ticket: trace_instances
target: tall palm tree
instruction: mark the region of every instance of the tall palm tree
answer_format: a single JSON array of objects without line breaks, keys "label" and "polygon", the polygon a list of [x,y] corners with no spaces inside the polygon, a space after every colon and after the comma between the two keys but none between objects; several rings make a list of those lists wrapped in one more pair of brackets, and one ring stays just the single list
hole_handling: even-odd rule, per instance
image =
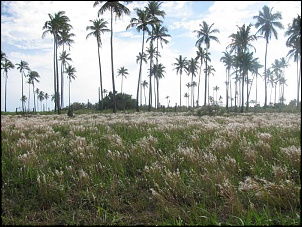
[{"label": "tall palm tree", "polygon": [[217,91],[221,88],[216,85],[217,86],[213,87],[213,91],[216,91],[216,104],[218,104],[217,99]]},{"label": "tall palm tree", "polygon": [[185,93],[184,96],[186,99],[186,105],[188,108],[188,104],[189,94],[187,93]]},{"label": "tall palm tree", "polygon": [[[139,64],[142,62],[140,61],[147,63],[147,56],[145,52],[139,52],[139,54],[140,55],[136,56],[136,63]],[[140,85],[139,90],[138,88],[140,95],[140,104],[142,107],[142,83],[140,83]],[[139,77],[138,81],[139,79],[139,83],[141,80],[141,73],[142,67],[140,64],[140,70]],[[138,104],[138,96],[137,98],[137,106]],[[137,109],[137,113],[139,110],[140,109]]]},{"label": "tall palm tree", "polygon": [[63,50],[60,55],[59,57],[59,61],[61,61],[61,95],[60,93],[61,97],[61,101],[60,106],[63,107],[64,107],[63,95],[64,93],[64,80],[63,78],[64,72],[63,68],[64,69],[67,67],[65,66],[70,64],[69,63],[68,61],[72,61],[72,60],[69,56],[71,55],[68,53],[64,50]]},{"label": "tall palm tree", "polygon": [[55,15],[48,14],[50,19],[49,21],[46,21],[42,29],[45,31],[42,34],[42,38],[43,38],[49,33],[53,35],[54,47],[54,94],[57,96],[55,101],[55,111],[58,110],[58,115],[60,112],[60,108],[59,89],[58,68],[58,59],[57,55],[58,45],[60,34],[63,30],[69,30],[73,27],[68,23],[70,21],[68,17],[65,15],[65,11],[58,11],[60,12],[53,14]]},{"label": "tall palm tree", "polygon": [[26,104],[27,98],[25,95],[23,95],[20,100],[22,102],[22,106],[24,106]]},{"label": "tall palm tree", "polygon": [[[208,52],[208,51],[210,48],[210,41],[213,40],[219,43],[220,43],[218,38],[212,34],[215,33],[219,33],[221,32],[217,29],[212,29],[212,27],[214,24],[214,23],[209,26],[204,20],[202,23],[203,24],[199,24],[200,28],[201,29],[192,31],[197,33],[198,40],[196,42],[195,46],[201,46],[203,42],[206,46],[206,56]],[[205,74],[205,90],[204,107],[206,104],[206,97],[207,85],[207,81],[208,73],[206,69]],[[207,69],[207,57],[206,60],[206,64],[205,68]]]},{"label": "tall palm tree", "polygon": [[[152,28],[153,36],[151,36],[147,39],[147,43],[151,38],[154,41],[156,41],[156,44],[157,56],[159,56],[159,41],[163,49],[163,43],[167,44],[169,41],[165,38],[170,37],[171,37],[168,33],[167,35],[168,29],[160,24],[162,23],[160,22],[152,24]],[[155,78],[158,86],[158,77],[154,77],[154,80]],[[157,93],[157,107],[159,103],[158,95]],[[158,65],[158,57],[155,64]],[[157,90],[158,92],[158,87]],[[155,86],[154,87],[155,89]]]},{"label": "tall palm tree", "polygon": [[181,82],[181,78],[182,74],[186,67],[187,63],[186,57],[183,58],[182,55],[179,55],[179,58],[175,58],[176,62],[176,63],[171,64],[175,66],[176,67],[172,70],[176,70],[176,73],[180,75],[180,107],[182,106],[181,103],[181,96],[182,92],[181,91],[181,87],[182,83]]},{"label": "tall palm tree", "polygon": [[[291,48],[288,53],[286,57],[293,58],[294,58],[294,62],[297,62],[297,107],[299,110],[300,106],[300,89],[301,83],[300,85],[301,77],[301,17],[299,14],[288,27],[288,29],[285,33],[285,35],[289,37],[288,38],[286,42],[286,46]],[[299,66],[300,65],[300,69],[299,71]],[[299,64],[299,60],[300,60],[300,64]]]},{"label": "tall palm tree", "polygon": [[70,108],[70,86],[71,80],[76,78],[76,77],[75,73],[77,72],[75,68],[71,65],[67,65],[69,66],[67,67],[65,72],[67,73],[67,77],[69,81],[69,110]]},{"label": "tall palm tree", "polygon": [[[188,60],[187,67],[186,66],[186,71],[188,74],[189,76],[191,73],[191,87],[193,83],[193,77],[196,77],[196,75],[199,65],[198,67],[198,62],[196,58],[190,58],[192,59]],[[193,99],[194,93],[193,95],[194,89],[191,89],[191,105],[194,109],[194,103]]]},{"label": "tall palm tree", "polygon": [[[86,31],[88,30],[92,31],[86,36],[86,39],[91,36],[93,36],[95,37],[97,41],[98,53],[99,66],[100,80],[100,87],[101,91],[103,91],[102,80],[102,73],[100,55],[100,49],[102,45],[101,36],[104,32],[108,32],[111,30],[107,28],[107,26],[108,22],[106,20],[105,22],[103,18],[101,19],[90,20],[91,23],[94,24],[86,27]],[[103,110],[103,92],[101,92],[101,97],[102,103],[100,100],[100,96],[99,99],[99,106],[100,110]],[[101,102],[101,106],[100,104]]]},{"label": "tall palm tree", "polygon": [[146,54],[144,53],[145,31],[149,32],[149,30],[148,26],[153,24],[155,21],[150,16],[150,14],[148,14],[146,9],[142,10],[137,8],[133,9],[135,10],[137,14],[137,18],[131,18],[130,23],[127,27],[126,30],[132,27],[136,27],[136,29],[138,32],[143,31],[142,46],[141,52],[140,52],[138,57],[137,58],[137,63],[140,62],[139,74],[138,81],[137,89],[136,104],[136,111],[139,112],[139,107],[138,103],[139,97],[139,93],[141,82],[142,63],[144,60],[147,64],[146,58]]},{"label": "tall palm tree", "polygon": [[[148,5],[145,8],[145,9],[147,13],[154,22],[153,24],[152,22],[152,27],[151,34],[149,33],[150,37],[151,36],[150,48],[150,49],[153,48],[154,34],[154,29],[156,24],[161,23],[161,21],[157,18],[160,17],[164,18],[165,14],[166,15],[165,11],[160,9],[160,7],[163,2],[159,1],[148,1]],[[152,110],[151,109],[152,101],[152,93],[151,78],[150,76],[149,85],[149,104],[148,111]],[[150,71],[153,64],[153,57],[156,55],[150,55]],[[157,56],[159,56],[158,50],[157,52]],[[155,102],[155,107],[156,105],[156,100]]]},{"label": "tall palm tree", "polygon": [[198,84],[194,81],[192,81],[191,85],[192,89],[193,99],[193,107],[194,109],[195,97],[195,88],[197,85]]},{"label": "tall palm tree", "polygon": [[209,83],[210,75],[214,76],[214,72],[216,72],[215,67],[214,69],[213,65],[207,65],[207,69],[206,67],[204,70],[208,76],[207,84],[208,82],[207,86],[208,90],[207,88],[208,94],[208,103],[209,101],[209,96],[210,98],[209,93]]},{"label": "tall palm tree", "polygon": [[144,90],[145,104],[146,106],[146,99],[145,88],[148,88],[148,83],[145,79],[142,83],[142,86]]},{"label": "tall palm tree", "polygon": [[46,93],[45,92],[44,97],[46,101],[46,112],[47,110],[47,101],[49,97],[49,95],[50,94]]},{"label": "tall palm tree", "polygon": [[34,103],[34,111],[36,111],[35,95],[35,89],[34,91],[35,86],[35,82],[41,82],[37,79],[41,77],[40,76],[36,71],[30,71],[28,75],[29,78],[31,83],[33,86]]},{"label": "tall palm tree", "polygon": [[196,60],[200,60],[200,69],[199,73],[198,86],[198,90],[197,101],[199,106],[200,102],[200,98],[199,94],[200,84],[200,80],[202,69],[203,62],[206,60],[206,57],[208,58],[207,60],[209,60],[210,62],[210,60],[209,56],[205,53],[203,48],[201,46],[197,46],[198,50],[196,52]]},{"label": "tall palm tree", "polygon": [[165,69],[165,65],[164,67],[162,63],[154,65],[153,64],[152,72],[155,78],[156,78],[157,84],[157,108],[159,105],[159,79],[162,79],[164,76],[165,71],[166,73]]},{"label": "tall palm tree", "polygon": [[[111,47],[111,67],[112,77],[113,97],[113,113],[116,113],[116,99],[115,90],[114,65],[113,58],[114,60],[113,53],[113,15],[115,12],[115,19],[120,18],[123,14],[130,15],[130,11],[127,7],[120,3],[120,1],[95,1],[93,5],[93,7],[95,7],[102,3],[104,3],[101,7],[98,12],[98,16],[103,14],[108,10],[110,11],[111,15],[111,27],[110,32],[111,30],[111,37],[110,41]],[[124,1],[122,2],[129,3],[133,1],[131,1]]]},{"label": "tall palm tree", "polygon": [[153,57],[157,58],[158,57],[157,54],[156,47],[153,47],[153,42],[150,42],[150,47],[147,47],[146,52],[147,52],[148,60],[150,60],[149,71],[149,102],[148,111],[152,110],[151,109],[152,101],[152,74],[153,76],[152,71],[152,61]]},{"label": "tall palm tree", "polygon": [[229,91],[229,87],[231,83],[230,82],[230,69],[232,68],[233,64],[233,56],[227,51],[225,51],[223,52],[224,56],[220,58],[220,61],[224,63],[224,65],[226,68],[226,108],[228,111],[228,107]]},{"label": "tall palm tree", "polygon": [[282,16],[280,12],[272,13],[273,7],[270,9],[268,6],[264,5],[261,12],[260,10],[258,16],[253,16],[253,19],[256,19],[257,21],[255,24],[256,29],[258,29],[256,33],[260,33],[266,41],[265,58],[264,72],[265,72],[264,78],[265,80],[265,101],[264,106],[266,109],[267,103],[267,78],[266,74],[267,58],[267,49],[270,38],[271,40],[272,33],[277,40],[278,38],[278,33],[276,29],[276,28],[283,29],[283,27],[282,23],[277,20],[282,20]]},{"label": "tall palm tree", "polygon": [[121,92],[122,94],[123,80],[124,77],[127,79],[126,75],[129,75],[128,70],[129,69],[127,69],[123,66],[124,67],[120,67],[117,72],[117,76],[121,76],[122,77],[121,84]]},{"label": "tall palm tree", "polygon": [[37,94],[37,103],[36,107],[37,105],[37,110],[35,111],[38,111],[38,100],[39,102],[38,96],[40,92],[40,90],[41,89],[37,88],[36,87],[35,94]]},{"label": "tall palm tree", "polygon": [[[71,38],[75,36],[75,34],[70,32],[71,29],[69,28],[63,28],[63,29],[60,33],[59,39],[58,42],[58,46],[61,46],[62,44],[62,52],[66,51],[65,50],[64,48],[66,43],[67,46],[68,45],[70,51],[71,44],[74,43],[74,40]],[[61,65],[61,106],[64,106],[64,70],[66,67],[65,63],[62,60]]]},{"label": "tall palm tree", "polygon": [[[28,62],[21,60],[21,62],[20,63],[16,63],[17,67],[18,65],[17,70],[18,68],[21,74],[22,80],[22,97],[24,96],[23,81],[23,77],[26,77],[25,70],[30,71],[29,65]],[[22,102],[22,110],[24,113],[24,102]]]},{"label": "tall palm tree", "polygon": [[39,91],[39,95],[38,93],[37,97],[39,100],[41,104],[41,108],[40,111],[42,112],[43,111],[42,107],[42,103],[45,98],[44,96],[44,92],[43,91]]},{"label": "tall palm tree", "polygon": [[11,61],[6,58],[5,57],[3,62],[1,62],[1,70],[3,70],[3,75],[5,79],[5,111],[6,113],[6,108],[7,92],[7,83],[8,75],[8,71],[15,68],[15,66]]}]

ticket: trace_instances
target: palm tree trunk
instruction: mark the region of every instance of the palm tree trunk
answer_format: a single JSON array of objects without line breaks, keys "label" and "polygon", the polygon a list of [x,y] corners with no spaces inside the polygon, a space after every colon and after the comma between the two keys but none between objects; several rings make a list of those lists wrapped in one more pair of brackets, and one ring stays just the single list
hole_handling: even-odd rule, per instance
[{"label": "palm tree trunk", "polygon": [[201,61],[200,70],[198,82],[198,93],[197,97],[198,103],[197,107],[198,107],[200,103],[199,104],[200,98],[199,92],[200,88],[200,81],[202,66],[202,59]]},{"label": "palm tree trunk", "polygon": [[266,72],[267,74],[266,70],[267,58],[267,54],[268,40],[266,43],[265,58],[265,71],[264,75],[265,79],[264,77],[265,81],[265,99],[264,108],[268,107],[267,106],[267,76]]},{"label": "palm tree trunk", "polygon": [[6,111],[6,107],[7,93],[7,73],[6,71],[5,82],[5,113]]},{"label": "palm tree trunk", "polygon": [[241,87],[242,85],[242,92],[241,90],[242,96],[242,97],[241,104],[242,102],[241,109],[241,113],[243,113],[244,107],[244,73],[242,73],[242,82]]},{"label": "palm tree trunk", "polygon": [[298,79],[297,84],[297,109],[301,108],[300,107],[300,99],[299,101],[300,95],[299,95],[300,93],[300,87],[301,83],[300,85],[301,77],[301,64],[300,66],[299,75],[298,72],[298,58],[297,61],[297,81]]},{"label": "palm tree trunk", "polygon": [[21,98],[22,106],[22,110],[24,113],[24,108],[23,95],[24,97],[23,88],[23,72],[21,73],[22,81],[22,94]]},{"label": "palm tree trunk", "polygon": [[249,96],[248,83],[248,71],[247,74],[246,86],[247,92],[246,90],[247,94],[247,98],[246,107],[246,113],[248,111],[249,105]]},{"label": "palm tree trunk", "polygon": [[[141,87],[140,88],[141,83],[141,79],[142,63],[143,58],[144,42],[144,30],[143,32],[143,37],[142,44],[141,57],[140,62],[139,75],[137,89],[136,104],[136,112],[139,112],[139,106],[138,102],[139,98],[139,90]],[[146,97],[145,99],[145,105],[146,103]]]},{"label": "palm tree trunk", "polygon": [[181,78],[182,74],[180,72],[180,109],[181,107]]},{"label": "palm tree trunk", "polygon": [[[54,93],[55,97],[57,96],[56,87],[56,82],[57,84],[56,79],[56,56],[55,58],[56,54],[56,37],[54,34],[54,57],[53,55],[54,61]],[[55,99],[55,113],[57,109],[57,103]]]},{"label": "palm tree trunk", "polygon": [[120,76],[122,76],[121,87],[121,95],[122,93],[123,81],[123,75]]},{"label": "palm tree trunk", "polygon": [[57,106],[58,114],[60,114],[60,109],[61,109],[60,105],[60,101],[59,86],[59,81],[58,66],[57,51],[58,47],[57,42],[57,38],[56,41],[56,75],[57,85],[56,83],[57,87]]},{"label": "palm tree trunk", "polygon": [[[102,79],[102,74],[101,65],[100,54],[100,50],[98,36],[97,38],[98,54],[99,65],[100,75],[100,85],[101,93],[100,91],[101,95],[101,106],[99,106],[102,112],[103,108],[103,94]],[[70,107],[70,102],[69,105]],[[100,100],[100,97],[99,98]]]},{"label": "palm tree trunk", "polygon": [[28,105],[28,111],[30,111],[30,82],[29,84],[29,92]]},{"label": "palm tree trunk", "polygon": [[206,106],[206,101],[207,87],[207,58],[208,54],[207,56],[208,52],[208,50],[206,47],[206,63],[205,70],[206,68],[205,73],[205,93],[204,102],[204,106]]},{"label": "palm tree trunk", "polygon": [[70,108],[70,77],[69,79],[69,110]]},{"label": "palm tree trunk", "polygon": [[114,73],[113,56],[113,12],[111,7],[111,64],[112,74],[112,78],[113,94],[113,102],[114,104],[113,109],[113,113],[116,113],[116,103],[115,88]]},{"label": "palm tree trunk", "polygon": [[[63,96],[64,90],[64,70],[65,62],[64,64],[62,60],[61,65],[61,102],[60,106],[63,107],[64,107],[64,100]],[[64,51],[64,42],[63,44],[63,53]]]},{"label": "palm tree trunk", "polygon": [[35,98],[34,85],[34,81],[33,84],[33,89],[34,103],[34,112],[36,112],[36,107]]}]

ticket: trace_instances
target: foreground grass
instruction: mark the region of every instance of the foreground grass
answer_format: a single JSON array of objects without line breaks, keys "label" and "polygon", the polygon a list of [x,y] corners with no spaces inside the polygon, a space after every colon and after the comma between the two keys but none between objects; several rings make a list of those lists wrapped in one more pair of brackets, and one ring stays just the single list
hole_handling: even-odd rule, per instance
[{"label": "foreground grass", "polygon": [[301,175],[301,125],[300,114],[273,113],[269,114],[243,114],[232,116],[200,117],[176,113],[133,113],[129,114],[85,114],[70,118],[65,115],[1,116],[2,178],[2,223],[6,225],[14,224],[26,225],[168,225],[299,225],[301,209]]}]

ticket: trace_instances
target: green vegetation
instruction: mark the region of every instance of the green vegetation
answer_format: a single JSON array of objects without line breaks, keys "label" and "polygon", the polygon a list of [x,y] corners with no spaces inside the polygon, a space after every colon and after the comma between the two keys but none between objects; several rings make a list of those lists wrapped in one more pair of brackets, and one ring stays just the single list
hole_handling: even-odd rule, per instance
[{"label": "green vegetation", "polygon": [[69,118],[67,114],[35,115],[1,115],[2,185],[2,221],[4,225],[172,225],[300,225],[301,203],[300,199],[301,189],[301,124],[300,113],[252,113],[212,116],[197,116],[187,113],[171,113],[153,112],[102,114],[89,110],[91,114],[80,114],[75,111],[75,117]]}]

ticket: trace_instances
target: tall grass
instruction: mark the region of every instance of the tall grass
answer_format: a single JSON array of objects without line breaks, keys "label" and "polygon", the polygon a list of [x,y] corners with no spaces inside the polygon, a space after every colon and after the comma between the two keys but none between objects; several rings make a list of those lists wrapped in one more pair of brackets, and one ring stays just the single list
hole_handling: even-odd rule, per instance
[{"label": "tall grass", "polygon": [[82,114],[70,119],[65,115],[1,116],[2,180],[2,224],[43,225],[173,225],[299,225],[301,209],[301,125],[300,114],[278,113],[240,114],[231,116],[199,117],[181,113],[140,113],[126,114]]}]

